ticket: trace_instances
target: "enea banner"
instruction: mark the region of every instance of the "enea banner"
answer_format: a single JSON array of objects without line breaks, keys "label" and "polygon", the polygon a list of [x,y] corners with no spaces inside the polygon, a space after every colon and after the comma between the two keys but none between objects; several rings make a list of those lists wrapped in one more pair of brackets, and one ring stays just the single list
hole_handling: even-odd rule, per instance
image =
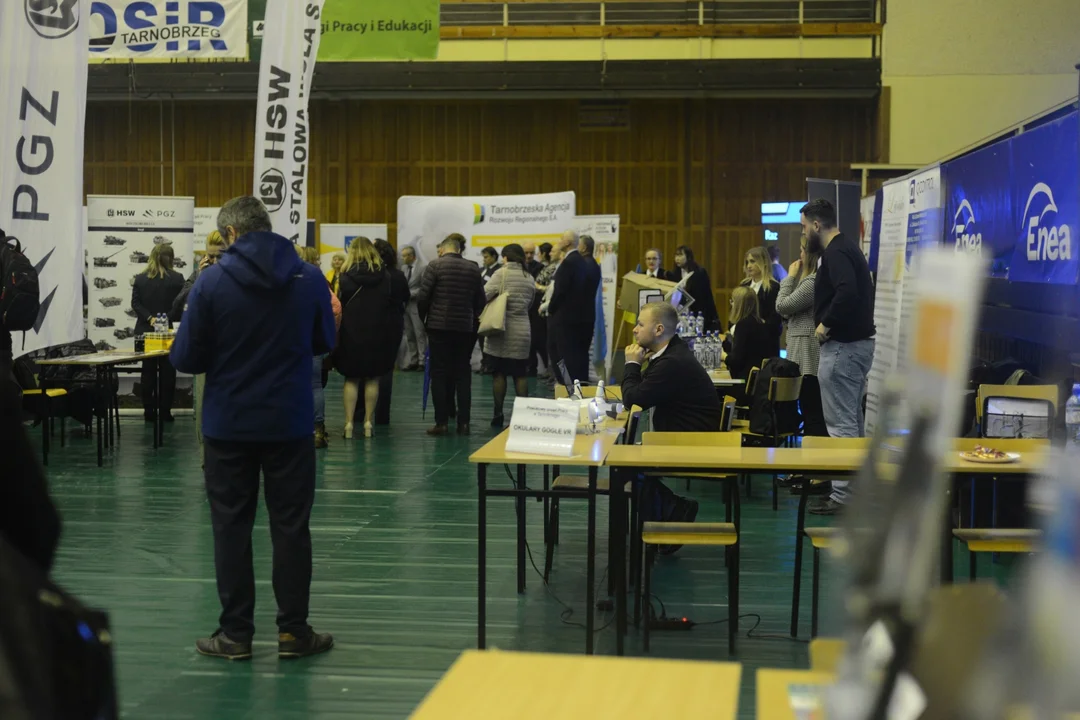
[{"label": "enea banner", "polygon": [[990,262],[990,277],[1007,278],[1014,251],[1016,233],[1015,206],[1012,184],[1012,164],[1011,149],[1008,142],[1001,142],[943,165],[943,174],[946,186],[945,231],[945,244],[959,253],[982,255]]},{"label": "enea banner", "polygon": [[402,196],[398,202],[398,246],[412,245],[425,263],[437,258],[436,248],[449,234],[460,233],[467,241],[465,256],[476,261],[480,261],[482,249],[489,246],[497,248],[510,244],[556,242],[565,231],[576,229],[576,197],[573,191],[548,194],[477,197],[446,197]]},{"label": "enea banner", "polygon": [[5,0],[0,3],[0,74],[3,78],[3,100],[0,104],[0,228],[18,238],[39,275],[41,308],[32,331],[12,334],[14,356],[83,338],[84,329],[81,291],[84,262],[83,163],[87,75],[89,2],[77,0]]},{"label": "enea banner", "polygon": [[434,0],[326,0],[321,28],[322,36],[318,57],[318,61],[437,59],[440,25],[440,1]]},{"label": "enea banner", "polygon": [[289,238],[295,243],[304,244],[308,196],[308,155],[309,139],[308,97],[320,41],[319,28],[324,0],[269,0],[266,5],[265,35],[260,65],[256,117],[254,179],[255,193],[269,210],[274,232]]},{"label": "enea banner", "polygon": [[1076,246],[1080,217],[1080,147],[1080,124],[1077,113],[1069,116],[1028,131],[1011,139],[1013,175],[1012,191],[1017,212],[1014,229],[1015,245],[1008,276],[1011,281],[1075,285],[1078,277],[1078,250]]},{"label": "enea banner", "polygon": [[[167,60],[177,58],[226,58],[245,59],[247,55],[247,0],[92,0],[83,0],[89,7],[90,42],[91,60],[119,58]],[[55,5],[56,0],[24,0],[30,4]]]}]

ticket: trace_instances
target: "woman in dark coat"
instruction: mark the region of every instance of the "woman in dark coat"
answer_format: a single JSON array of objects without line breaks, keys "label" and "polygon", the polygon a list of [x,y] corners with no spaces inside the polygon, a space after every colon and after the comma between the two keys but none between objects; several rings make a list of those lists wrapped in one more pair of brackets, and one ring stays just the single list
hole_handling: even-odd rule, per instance
[{"label": "woman in dark coat", "polygon": [[744,265],[747,277],[741,282],[741,286],[752,288],[757,296],[760,316],[761,320],[772,329],[778,342],[783,330],[782,319],[776,310],[776,303],[779,291],[779,284],[773,277],[771,259],[766,249],[762,247],[753,247],[746,253]]},{"label": "woman in dark coat", "polygon": [[692,249],[686,246],[680,246],[676,249],[675,260],[676,268],[668,273],[668,280],[681,284],[694,301],[690,311],[702,313],[704,321],[704,328],[706,332],[719,331],[721,327],[712,291],[711,282],[707,271],[696,263]]},{"label": "woman in dark coat", "polygon": [[[176,298],[182,291],[185,280],[181,274],[173,270],[174,250],[170,244],[154,245],[144,271],[136,276],[133,283],[131,307],[136,314],[135,334],[140,335],[153,331],[154,319],[161,314],[170,315]],[[158,360],[160,366],[161,402],[159,408],[165,421],[173,421],[171,412],[176,383],[176,371],[167,357]],[[152,422],[156,397],[152,362],[143,362],[140,382],[145,419]]]},{"label": "woman in dark coat", "polygon": [[344,399],[346,423],[343,437],[351,438],[353,434],[353,418],[358,400],[360,383],[364,384],[364,437],[371,437],[373,433],[373,418],[379,395],[379,378],[393,370],[404,329],[404,309],[409,297],[407,282],[401,272],[389,268],[371,241],[363,237],[356,237],[350,244],[348,256],[340,277],[339,295],[343,308],[339,340],[333,356],[334,367],[345,377]]}]

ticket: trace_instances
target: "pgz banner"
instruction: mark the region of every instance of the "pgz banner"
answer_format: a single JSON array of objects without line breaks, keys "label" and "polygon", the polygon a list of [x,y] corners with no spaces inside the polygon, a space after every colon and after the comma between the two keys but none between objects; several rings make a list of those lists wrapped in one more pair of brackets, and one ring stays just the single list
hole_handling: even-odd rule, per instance
[{"label": "pgz banner", "polygon": [[0,104],[0,228],[19,239],[39,275],[41,307],[33,331],[12,334],[14,356],[83,338],[84,327],[82,311],[83,237],[83,161],[88,52],[88,0],[3,0],[0,4],[0,60],[3,100]]},{"label": "pgz banner", "polygon": [[[149,58],[165,60],[173,58],[234,58],[243,59],[247,57],[247,0],[93,0],[90,5],[90,47],[92,59],[105,58]],[[27,0],[47,5],[56,4],[54,0]]]},{"label": "pgz banner", "polygon": [[260,65],[255,140],[254,194],[261,199],[269,212],[275,232],[302,244],[305,238],[307,214],[308,138],[309,127],[308,100],[320,39],[320,28],[323,0],[269,0],[266,5],[265,32]]}]

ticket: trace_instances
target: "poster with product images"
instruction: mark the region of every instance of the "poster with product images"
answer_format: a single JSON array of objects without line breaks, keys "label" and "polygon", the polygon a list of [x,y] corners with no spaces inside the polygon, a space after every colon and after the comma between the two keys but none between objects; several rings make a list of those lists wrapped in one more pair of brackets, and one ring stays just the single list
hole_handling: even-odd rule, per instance
[{"label": "poster with product images", "polygon": [[87,197],[88,303],[88,336],[98,350],[133,350],[136,319],[131,303],[134,278],[144,270],[154,246],[166,243],[172,245],[174,252],[174,270],[187,278],[194,268],[194,199],[190,197],[112,196],[92,196]]}]

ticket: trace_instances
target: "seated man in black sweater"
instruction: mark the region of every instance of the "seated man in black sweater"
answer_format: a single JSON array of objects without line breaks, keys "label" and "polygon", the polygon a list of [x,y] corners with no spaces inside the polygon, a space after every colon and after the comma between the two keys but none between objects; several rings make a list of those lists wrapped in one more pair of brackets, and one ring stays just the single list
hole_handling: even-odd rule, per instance
[{"label": "seated man in black sweater", "polygon": [[[625,349],[626,363],[622,385],[623,402],[628,407],[635,405],[649,411],[652,429],[662,432],[719,432],[721,423],[722,406],[708,373],[697,360],[688,346],[676,334],[678,318],[674,307],[667,303],[650,303],[640,309],[634,331],[635,343]],[[696,516],[699,505],[696,501],[677,496],[662,484],[657,482],[659,498],[658,518],[666,521],[691,522]],[[646,360],[649,366],[642,370],[642,364]]]}]

